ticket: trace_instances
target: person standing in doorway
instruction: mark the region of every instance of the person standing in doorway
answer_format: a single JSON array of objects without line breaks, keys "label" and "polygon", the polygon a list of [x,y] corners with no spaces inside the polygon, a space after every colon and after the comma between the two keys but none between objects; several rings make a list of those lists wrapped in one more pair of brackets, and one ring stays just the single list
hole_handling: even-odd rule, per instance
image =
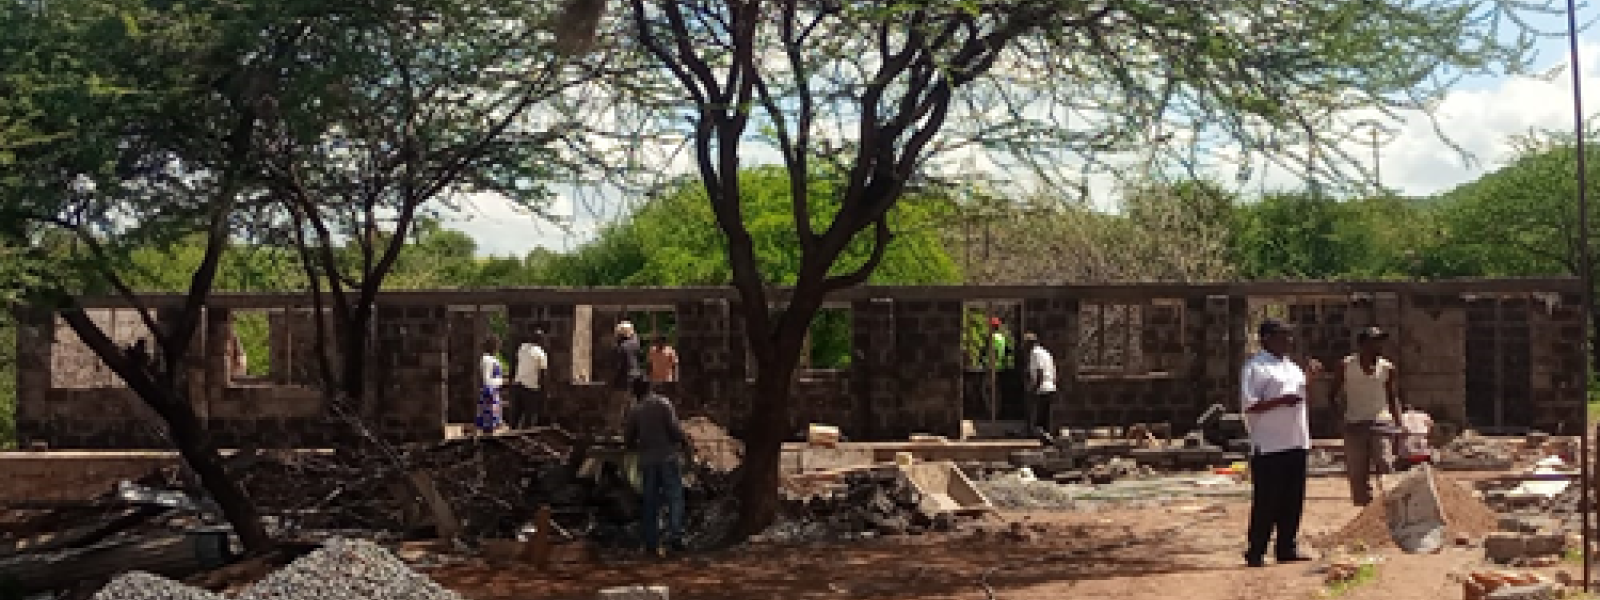
[{"label": "person standing in doorway", "polygon": [[1263,567],[1269,541],[1275,541],[1275,557],[1279,563],[1307,561],[1298,548],[1297,538],[1306,492],[1307,466],[1310,438],[1306,405],[1307,377],[1304,370],[1288,356],[1293,341],[1291,329],[1280,321],[1268,319],[1259,324],[1258,335],[1262,351],[1248,360],[1241,373],[1242,407],[1252,446],[1250,465],[1252,492],[1245,558],[1248,566]]},{"label": "person standing in doorway", "polygon": [[[638,454],[642,497],[642,537],[646,552],[664,556],[668,548],[678,550],[683,548],[684,502],[682,471],[679,455],[693,452],[670,400],[652,392],[650,381],[638,379],[631,384],[633,393],[640,399],[629,410],[625,421],[624,436],[626,447]],[[666,544],[662,543],[660,516],[663,507],[667,513]]]},{"label": "person standing in doorway", "polygon": [[652,338],[652,344],[649,350],[648,360],[650,372],[650,382],[655,383],[677,382],[678,378],[678,370],[679,358],[674,348],[668,344],[665,336],[657,335]]},{"label": "person standing in doorway", "polygon": [[504,385],[505,367],[498,354],[500,350],[500,341],[498,337],[491,336],[486,339],[484,353],[480,360],[480,393],[478,401],[478,409],[475,423],[480,433],[492,434],[502,426],[502,389]]},{"label": "person standing in doorway", "polygon": [[[1373,499],[1371,478],[1375,472],[1380,475],[1393,471],[1385,447],[1385,435],[1376,429],[1387,424],[1398,425],[1403,414],[1397,392],[1395,365],[1383,356],[1383,346],[1389,335],[1378,327],[1368,327],[1357,333],[1357,354],[1344,358],[1341,366],[1334,371],[1329,397],[1330,404],[1343,414],[1346,466],[1352,501],[1358,506],[1367,506]],[[1389,417],[1386,422],[1381,415],[1387,410]],[[1343,391],[1343,403],[1339,400]]]},{"label": "person standing in doorway", "polygon": [[622,320],[615,328],[616,343],[614,349],[615,372],[613,376],[614,405],[610,418],[613,431],[619,431],[624,424],[628,411],[638,398],[635,389],[636,382],[646,381],[641,346],[631,322]]},{"label": "person standing in doorway", "polygon": [[997,317],[991,317],[990,322],[991,330],[989,348],[989,354],[986,358],[986,366],[990,366],[996,371],[1005,370],[1011,366],[1010,341],[1004,330],[1002,321]]},{"label": "person standing in doorway", "polygon": [[514,376],[511,388],[512,394],[510,424],[513,428],[522,429],[537,425],[539,408],[542,401],[542,382],[544,373],[548,368],[548,356],[543,347],[545,336],[543,330],[535,330],[526,342],[521,344],[517,350]]},{"label": "person standing in doorway", "polygon": [[1051,426],[1050,416],[1057,390],[1056,381],[1056,367],[1051,353],[1040,343],[1036,334],[1028,331],[1023,338],[1024,346],[1027,352],[1027,375],[1026,416],[1030,429],[1036,433],[1042,431],[1048,434]]}]

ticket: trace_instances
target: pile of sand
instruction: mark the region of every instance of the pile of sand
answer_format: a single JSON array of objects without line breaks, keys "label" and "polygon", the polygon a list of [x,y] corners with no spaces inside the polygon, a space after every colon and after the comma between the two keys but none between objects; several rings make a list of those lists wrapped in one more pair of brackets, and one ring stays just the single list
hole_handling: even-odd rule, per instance
[{"label": "pile of sand", "polygon": [[[1499,530],[1498,515],[1464,485],[1448,477],[1439,475],[1434,471],[1434,487],[1446,525],[1446,538],[1464,535],[1475,538]],[[1385,502],[1381,499],[1371,503],[1341,529],[1320,539],[1317,544],[1323,548],[1364,546],[1373,549],[1398,547],[1391,536],[1390,521]]]}]

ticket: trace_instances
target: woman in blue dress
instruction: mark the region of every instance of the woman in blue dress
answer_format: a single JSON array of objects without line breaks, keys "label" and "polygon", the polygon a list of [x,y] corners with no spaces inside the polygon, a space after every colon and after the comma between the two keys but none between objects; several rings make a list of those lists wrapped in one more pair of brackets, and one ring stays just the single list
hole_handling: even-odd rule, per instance
[{"label": "woman in blue dress", "polygon": [[480,361],[480,377],[481,387],[475,424],[480,432],[486,434],[493,433],[502,425],[502,402],[501,395],[505,379],[504,374],[506,370],[499,356],[500,342],[497,337],[491,336],[486,341],[484,354]]}]

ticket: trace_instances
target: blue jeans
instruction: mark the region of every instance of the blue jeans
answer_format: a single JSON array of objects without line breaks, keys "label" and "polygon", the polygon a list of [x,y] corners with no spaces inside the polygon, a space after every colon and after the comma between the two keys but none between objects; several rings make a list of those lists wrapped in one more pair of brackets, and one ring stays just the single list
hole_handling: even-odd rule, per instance
[{"label": "blue jeans", "polygon": [[646,550],[654,551],[661,547],[660,513],[664,502],[668,513],[668,526],[667,537],[669,541],[681,541],[684,527],[684,498],[682,472],[678,460],[672,459],[664,462],[640,465],[642,490],[642,535]]}]

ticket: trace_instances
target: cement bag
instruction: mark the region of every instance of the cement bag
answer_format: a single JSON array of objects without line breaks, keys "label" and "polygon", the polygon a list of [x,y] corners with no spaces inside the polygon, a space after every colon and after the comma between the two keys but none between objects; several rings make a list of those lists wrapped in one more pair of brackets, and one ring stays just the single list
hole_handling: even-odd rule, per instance
[{"label": "cement bag", "polygon": [[1401,549],[1409,553],[1430,553],[1441,549],[1445,542],[1446,521],[1440,503],[1431,467],[1425,464],[1418,469],[1405,473],[1384,499],[1390,533],[1393,540]]}]

